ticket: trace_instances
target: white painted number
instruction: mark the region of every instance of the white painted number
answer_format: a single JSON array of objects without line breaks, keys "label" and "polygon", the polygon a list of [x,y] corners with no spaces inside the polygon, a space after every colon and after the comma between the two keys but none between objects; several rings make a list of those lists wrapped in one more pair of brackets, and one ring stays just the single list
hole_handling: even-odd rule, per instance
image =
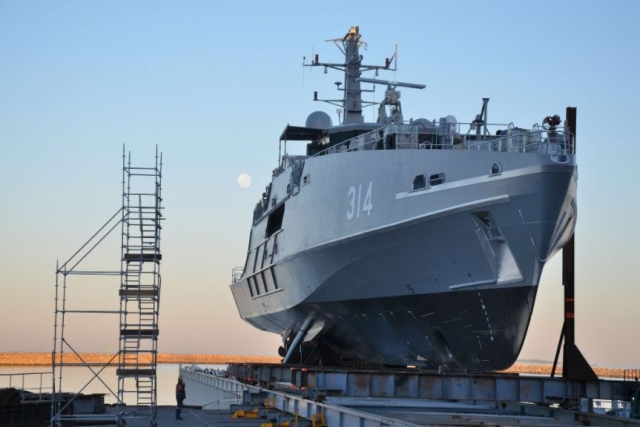
[{"label": "white painted number", "polygon": [[351,221],[354,217],[359,218],[361,211],[366,212],[369,217],[373,208],[372,199],[372,182],[369,182],[366,193],[364,196],[364,202],[362,202],[362,184],[358,185],[357,190],[355,186],[351,186],[348,191],[349,207],[347,214],[347,219]]},{"label": "white painted number", "polygon": [[354,188],[353,186],[349,188],[348,196],[350,199],[350,208],[348,212],[347,211],[347,216],[348,220],[352,220],[354,216],[355,210],[355,196],[356,192],[355,187]]},{"label": "white painted number", "polygon": [[369,216],[373,207],[372,200],[372,182],[369,182],[368,188],[366,193],[362,210],[367,212],[368,217]]}]

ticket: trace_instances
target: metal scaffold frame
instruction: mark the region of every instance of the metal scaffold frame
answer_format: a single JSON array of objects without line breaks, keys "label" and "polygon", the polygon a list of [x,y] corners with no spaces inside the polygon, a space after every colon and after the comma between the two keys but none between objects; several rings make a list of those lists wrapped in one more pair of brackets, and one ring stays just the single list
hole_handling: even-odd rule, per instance
[{"label": "metal scaffold frame", "polygon": [[[161,187],[162,175],[162,157],[156,152],[156,163],[154,167],[133,167],[129,156],[128,163],[123,165],[123,189],[121,262],[120,313],[120,344],[117,374],[118,378],[118,414],[123,414],[124,408],[120,408],[127,395],[135,395],[137,408],[149,408],[148,417],[154,422],[156,415],[157,398],[156,393],[156,376],[159,306],[161,282],[160,267],[162,256],[160,248],[163,215]],[[146,190],[153,184],[153,191]]]},{"label": "metal scaffold frame", "polygon": [[[163,216],[162,195],[162,155],[156,146],[155,165],[151,167],[132,166],[131,156],[123,147],[122,186],[122,206],[105,224],[64,263],[56,265],[54,328],[54,348],[52,354],[52,384],[51,427],[63,425],[66,421],[78,425],[111,422],[123,426],[128,418],[148,418],[151,426],[156,426],[157,408],[157,379],[156,374],[159,312],[161,281],[160,265],[162,257],[160,249]],[[83,318],[87,322],[86,316],[95,315],[117,315],[119,322],[118,336],[119,348],[117,353],[110,355],[106,363],[97,363],[84,359],[81,350],[75,347],[65,335],[67,327]],[[119,309],[106,310],[86,309],[70,309],[70,276],[117,276],[119,280]],[[99,381],[107,391],[117,398],[117,414],[77,414],[73,409],[73,401],[95,380]],[[121,229],[120,254],[120,271],[96,270],[81,271],[78,267],[119,225]],[[87,367],[93,376],[79,391],[70,394],[62,392],[65,367]],[[115,392],[102,378],[105,368],[117,364],[118,387]]]}]

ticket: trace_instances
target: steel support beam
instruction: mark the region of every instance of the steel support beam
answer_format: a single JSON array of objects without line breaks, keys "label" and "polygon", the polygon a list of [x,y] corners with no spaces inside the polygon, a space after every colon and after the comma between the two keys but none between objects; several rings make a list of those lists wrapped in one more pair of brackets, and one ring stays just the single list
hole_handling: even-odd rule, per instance
[{"label": "steel support beam", "polygon": [[619,400],[629,400],[627,384],[623,381],[607,380],[576,380],[538,376],[525,376],[514,374],[441,373],[433,371],[399,370],[372,371],[290,367],[279,365],[230,365],[230,372],[238,378],[256,385],[265,386],[279,382],[290,383],[292,387],[314,398],[319,398],[323,395],[363,397],[416,398],[426,399],[468,401],[532,402],[540,404],[549,404],[556,403],[563,399],[577,399],[581,398]]},{"label": "steel support beam", "polygon": [[[431,387],[422,388],[436,399],[429,400],[421,396],[413,402],[398,396],[403,394],[421,393],[419,385],[423,379],[416,375],[408,377],[406,373],[385,374],[370,372],[359,372],[354,375],[344,372],[307,372],[308,385],[323,384],[333,387],[346,386],[342,392],[360,394],[366,397],[352,397],[353,403],[356,407],[370,406],[361,410],[348,407],[349,399],[327,398],[335,404],[315,401],[299,389],[290,392],[278,391],[239,382],[231,378],[222,378],[188,369],[180,369],[189,391],[189,405],[197,405],[215,395],[233,394],[235,398],[242,397],[237,404],[228,407],[249,410],[258,407],[262,418],[277,418],[279,423],[299,417],[299,426],[309,426],[311,418],[316,414],[322,414],[327,425],[333,427],[413,427],[429,425],[548,425],[561,426],[582,423],[589,425],[640,426],[640,420],[629,419],[512,401],[510,399],[526,399],[530,402],[543,396],[558,395],[574,396],[577,391],[571,389],[576,383],[557,378],[550,382],[548,378],[521,378],[516,375],[454,376],[441,376],[440,381],[434,380],[435,374],[428,375]],[[578,393],[604,398],[617,395],[617,384],[623,382],[597,381]],[[263,373],[284,373],[285,369],[277,370],[273,366],[265,369]],[[371,398],[371,394],[388,394],[394,393],[383,398]],[[455,400],[466,403],[456,404]]]}]

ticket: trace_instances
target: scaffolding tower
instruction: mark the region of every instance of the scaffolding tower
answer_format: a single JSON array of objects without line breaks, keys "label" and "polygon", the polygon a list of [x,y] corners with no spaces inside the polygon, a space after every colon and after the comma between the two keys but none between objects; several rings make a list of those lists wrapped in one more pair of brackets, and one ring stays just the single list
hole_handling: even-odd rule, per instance
[{"label": "scaffolding tower", "polygon": [[161,285],[160,265],[162,257],[160,250],[162,213],[161,181],[162,177],[162,159],[156,154],[156,167],[133,167],[130,160],[123,167],[122,245],[121,250],[120,325],[118,373],[118,404],[122,405],[127,395],[134,395],[138,408],[148,408],[148,415],[152,421],[156,418],[156,374],[160,291]]},{"label": "scaffolding tower", "polygon": [[[69,260],[56,266],[54,328],[54,348],[52,354],[53,387],[50,427],[66,424],[83,425],[111,423],[125,425],[128,418],[148,418],[151,426],[156,426],[157,407],[156,374],[160,293],[161,285],[160,265],[162,257],[160,249],[163,216],[162,195],[162,155],[156,147],[154,166],[148,167],[132,166],[131,154],[123,149],[122,162],[122,206]],[[80,349],[70,343],[67,330],[73,323],[91,324],[88,315],[117,315],[119,324],[118,336],[119,348],[117,353],[110,355],[107,362],[96,362],[84,359]],[[73,300],[70,283],[71,276],[115,276],[119,283],[119,309],[106,310],[70,308]],[[73,408],[73,401],[94,381],[99,381],[109,393],[117,398],[116,414],[76,414]],[[94,250],[116,229],[120,224],[120,269],[115,271],[103,270],[80,270],[80,266]],[[78,391],[71,394],[62,392],[65,367],[87,367],[91,373],[91,379]],[[115,392],[104,379],[106,367],[116,365],[117,387]]]}]

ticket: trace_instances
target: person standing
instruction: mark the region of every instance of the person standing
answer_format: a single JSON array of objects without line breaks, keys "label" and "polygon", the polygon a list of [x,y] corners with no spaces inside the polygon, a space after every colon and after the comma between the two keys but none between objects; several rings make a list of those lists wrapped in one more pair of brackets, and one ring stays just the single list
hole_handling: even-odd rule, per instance
[{"label": "person standing", "polygon": [[176,420],[182,420],[181,414],[183,406],[183,402],[186,397],[186,386],[184,382],[182,377],[180,376],[176,385],[176,398],[177,402],[176,415]]}]

